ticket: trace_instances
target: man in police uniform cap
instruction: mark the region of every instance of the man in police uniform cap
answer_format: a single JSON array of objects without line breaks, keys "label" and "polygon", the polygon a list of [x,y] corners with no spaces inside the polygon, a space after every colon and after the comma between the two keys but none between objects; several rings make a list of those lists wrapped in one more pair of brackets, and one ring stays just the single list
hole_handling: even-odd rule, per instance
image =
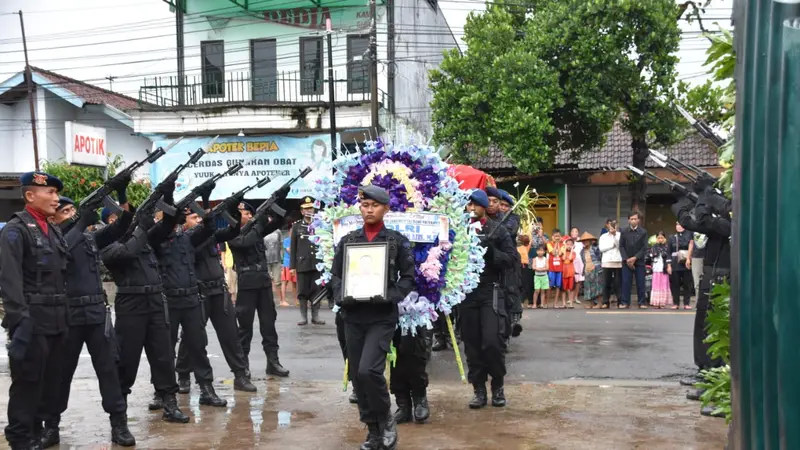
[{"label": "man in police uniform cap", "polygon": [[[317,247],[309,239],[309,227],[316,209],[314,200],[310,197],[305,197],[301,206],[302,220],[294,224],[291,230],[290,259],[290,269],[297,274],[297,295],[300,306],[301,320],[297,325],[304,326],[308,324],[308,304],[321,288],[316,283],[320,276],[319,272],[316,267],[316,255]],[[320,320],[318,315],[321,301],[311,305],[313,324],[324,325],[324,321]]]},{"label": "man in police uniform cap", "polygon": [[[117,191],[123,210],[117,222],[92,233],[86,230],[97,221],[96,211],[88,206],[77,212],[73,200],[62,196],[54,222],[60,226],[64,235],[70,257],[66,278],[68,303],[70,308],[70,329],[65,350],[63,380],[57,386],[58,398],[45,399],[45,408],[49,410],[45,420],[45,427],[41,444],[46,448],[59,443],[59,421],[68,406],[71,384],[84,343],[90,355],[98,380],[104,411],[109,414],[112,428],[112,442],[124,446],[134,446],[135,440],[127,426],[127,406],[122,394],[117,367],[117,345],[111,320],[111,315],[101,277],[100,266],[100,251],[122,237],[134,217],[128,210],[126,191],[130,179],[112,181]],[[80,216],[74,219],[76,212]]]},{"label": "man in police uniform cap", "polygon": [[6,314],[1,324],[9,333],[8,351],[11,379],[8,404],[8,424],[5,428],[5,436],[12,449],[41,448],[40,436],[44,412],[38,409],[42,402],[46,387],[59,383],[68,328],[68,312],[65,277],[68,257],[65,242],[59,229],[47,221],[56,214],[59,203],[59,192],[63,187],[62,182],[56,177],[43,172],[29,172],[21,175],[20,182],[25,209],[14,214],[0,233],[0,286],[3,292]]},{"label": "man in police uniform cap", "polygon": [[[332,267],[331,287],[336,304],[341,306],[345,325],[346,343],[349,365],[349,372],[357,397],[361,421],[367,424],[369,432],[366,441],[362,446],[362,450],[384,449],[391,450],[396,449],[397,439],[396,421],[391,413],[391,404],[384,374],[386,356],[397,327],[399,318],[397,305],[413,290],[415,271],[414,257],[410,242],[405,236],[384,226],[383,217],[389,210],[390,195],[380,187],[370,185],[359,188],[360,210],[365,226],[344,236],[337,246]],[[374,296],[367,301],[358,301],[352,297],[344,296],[343,287],[345,245],[370,242],[379,243],[388,242],[387,297]]]}]

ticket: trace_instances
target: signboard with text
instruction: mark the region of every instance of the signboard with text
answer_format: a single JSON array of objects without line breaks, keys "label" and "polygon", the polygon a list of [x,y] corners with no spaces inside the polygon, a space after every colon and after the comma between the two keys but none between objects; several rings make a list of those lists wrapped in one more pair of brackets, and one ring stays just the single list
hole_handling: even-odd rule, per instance
[{"label": "signboard with text", "polygon": [[77,164],[106,167],[107,161],[106,129],[102,128],[89,126],[68,121],[65,124],[65,155],[67,162]]},{"label": "signboard with text", "polygon": [[[384,217],[384,224],[387,228],[396,230],[405,236],[411,241],[417,243],[433,243],[437,238],[441,241],[448,239],[449,231],[449,222],[447,216],[439,214],[429,213],[401,212],[389,212]],[[363,218],[359,215],[351,215],[333,221],[334,245],[338,244],[339,240],[348,233],[363,227]]]},{"label": "signboard with text", "polygon": [[[299,198],[313,194],[311,187],[314,179],[331,173],[330,134],[321,134],[302,137],[272,135],[239,137],[235,136],[220,137],[216,142],[196,164],[183,171],[176,184],[175,199],[179,200],[195,187],[217,174],[238,163],[244,166],[239,172],[219,180],[211,196],[211,200],[221,200],[265,177],[270,177],[270,182],[262,188],[251,191],[247,198],[258,199],[267,198],[282,185],[309,165],[314,170],[306,177],[293,184],[288,198]],[[206,145],[212,137],[186,137],[150,167],[151,182],[154,187],[179,165],[187,162],[189,154]],[[172,140],[154,141],[153,148],[167,147]]]}]

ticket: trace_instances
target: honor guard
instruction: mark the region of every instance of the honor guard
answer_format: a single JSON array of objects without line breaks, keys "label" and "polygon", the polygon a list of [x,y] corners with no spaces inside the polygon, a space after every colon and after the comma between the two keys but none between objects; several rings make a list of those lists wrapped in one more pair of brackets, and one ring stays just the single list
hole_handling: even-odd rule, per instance
[{"label": "honor guard", "polygon": [[[156,392],[150,410],[163,409],[162,419],[169,422],[186,423],[190,420],[178,407],[176,396],[178,389],[175,373],[174,352],[170,338],[169,319],[164,290],[158,267],[158,261],[153,250],[166,240],[177,223],[179,217],[164,214],[164,219],[155,224],[153,211],[143,211],[136,216],[138,222],[133,232],[105,248],[101,253],[102,261],[113,276],[117,289],[114,305],[116,316],[115,332],[119,348],[118,368],[122,392],[126,399],[136,379],[142,351],[146,352],[151,371],[151,380]],[[170,183],[163,186],[160,193],[166,203],[171,204],[175,185]],[[109,214],[106,219],[112,224],[116,219]]]},{"label": "honor guard", "polygon": [[504,352],[507,321],[505,291],[501,285],[505,273],[511,270],[519,254],[511,242],[508,231],[496,221],[487,216],[486,211],[489,206],[489,198],[484,191],[474,190],[470,197],[470,202],[467,207],[473,221],[481,224],[480,238],[482,247],[486,249],[484,257],[485,267],[481,275],[478,287],[466,296],[459,309],[461,328],[468,368],[468,379],[474,389],[474,396],[468,406],[473,409],[481,408],[487,405],[486,381],[491,375],[492,406],[505,407],[506,401],[504,394],[504,378],[506,371]]},{"label": "honor guard", "polygon": [[312,324],[322,325],[326,323],[319,318],[320,301],[315,303],[311,301],[321,288],[316,282],[320,277],[320,273],[316,267],[317,261],[316,256],[317,246],[309,240],[309,226],[317,209],[314,200],[310,197],[305,197],[301,206],[302,221],[295,223],[291,229],[290,260],[290,268],[297,276],[297,296],[300,306],[301,320],[297,325],[302,326],[308,325],[308,304],[311,303],[312,317]]},{"label": "honor guard", "polygon": [[[122,446],[134,446],[135,440],[127,426],[127,406],[122,394],[117,367],[117,344],[112,325],[111,313],[102,281],[100,267],[100,251],[121,238],[131,224],[133,216],[127,209],[126,188],[131,179],[124,179],[115,186],[123,212],[113,224],[91,232],[87,229],[97,223],[97,213],[91,206],[76,212],[73,200],[61,196],[54,222],[62,227],[70,259],[66,275],[67,293],[70,315],[70,328],[64,353],[63,379],[59,384],[60,391],[58,399],[49,405],[55,409],[46,419],[42,442],[44,449],[59,443],[59,421],[68,406],[71,384],[84,343],[89,351],[99,385],[103,408],[110,417],[112,432],[112,442]],[[73,217],[77,212],[79,216],[76,222]]]},{"label": "honor guard", "polygon": [[20,182],[25,209],[14,214],[0,233],[0,287],[4,295],[5,316],[1,324],[8,332],[8,351],[11,380],[8,403],[8,423],[5,429],[5,436],[12,449],[41,448],[42,424],[47,412],[38,408],[46,402],[54,401],[57,395],[68,328],[68,310],[65,279],[68,256],[63,236],[58,228],[47,221],[56,214],[59,203],[59,192],[64,185],[57,177],[41,172],[29,172],[21,175]]},{"label": "honor guard", "polygon": [[[275,327],[276,313],[271,279],[266,261],[264,237],[281,226],[283,222],[282,218],[266,214],[253,218],[254,208],[246,202],[242,202],[239,206],[243,228],[250,220],[256,220],[255,224],[248,231],[229,241],[228,245],[233,256],[235,269],[238,279],[238,292],[235,307],[238,320],[240,341],[248,369],[247,373],[250,377],[249,356],[253,334],[253,325],[256,313],[258,314],[262,345],[267,358],[266,374],[281,377],[288,377],[290,372],[281,365],[278,355],[279,348],[277,332]],[[284,200],[290,188],[286,188],[276,193],[276,198]]]},{"label": "honor guard", "polygon": [[[198,281],[199,290],[205,313],[205,323],[210,319],[215,331],[228,366],[234,375],[234,390],[256,393],[257,389],[252,383],[247,373],[247,366],[239,338],[239,334],[234,307],[225,280],[225,276],[217,246],[238,236],[240,231],[240,223],[214,232],[213,236],[195,249],[195,271]],[[191,367],[183,329],[181,337],[176,365],[180,388],[188,392]],[[200,217],[196,214],[187,214],[185,228],[188,232],[200,224]],[[233,218],[240,220],[240,213],[235,202],[229,212]]]},{"label": "honor guard", "polygon": [[[362,450],[382,449],[395,450],[397,443],[397,432],[395,419],[391,412],[391,404],[384,374],[387,353],[396,330],[399,318],[397,305],[413,290],[415,271],[414,256],[409,240],[401,234],[384,226],[383,217],[389,210],[390,195],[380,187],[370,185],[359,188],[360,211],[365,226],[344,236],[336,247],[332,270],[331,286],[335,301],[340,307],[345,326],[346,344],[349,366],[349,375],[356,393],[361,421],[367,424],[369,432],[365,443],[361,446]],[[343,294],[344,259],[345,247],[348,243],[388,243],[387,297],[373,296],[367,301],[362,302]]]}]

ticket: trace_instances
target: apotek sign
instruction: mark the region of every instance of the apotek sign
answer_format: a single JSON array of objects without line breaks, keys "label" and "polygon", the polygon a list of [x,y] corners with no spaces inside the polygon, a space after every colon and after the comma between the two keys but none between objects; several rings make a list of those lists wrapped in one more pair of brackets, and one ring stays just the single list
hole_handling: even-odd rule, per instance
[{"label": "apotek sign", "polygon": [[94,127],[71,122],[65,122],[66,146],[65,152],[67,161],[71,163],[104,167],[107,165],[107,154],[106,131],[104,128]]}]

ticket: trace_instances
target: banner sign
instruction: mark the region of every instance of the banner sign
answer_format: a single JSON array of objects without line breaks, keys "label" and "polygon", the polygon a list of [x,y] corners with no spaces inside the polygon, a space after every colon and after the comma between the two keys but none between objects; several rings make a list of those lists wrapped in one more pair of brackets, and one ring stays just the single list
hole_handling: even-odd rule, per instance
[{"label": "banner sign", "polygon": [[65,123],[65,155],[67,162],[71,163],[103,167],[107,166],[106,130],[104,128],[94,127],[67,121]]},{"label": "banner sign", "polygon": [[[437,238],[441,241],[449,239],[449,222],[446,215],[430,213],[396,212],[388,212],[384,218],[385,227],[399,232],[415,243],[433,243]],[[363,227],[363,218],[359,215],[351,215],[333,221],[334,246],[338,244],[339,240],[348,233]]]},{"label": "banner sign", "polygon": [[[252,191],[248,195],[248,199],[265,199],[308,165],[314,170],[306,177],[293,184],[288,198],[296,199],[312,195],[313,180],[331,173],[330,134],[301,137],[272,135],[239,137],[235,136],[219,137],[217,141],[195,165],[183,171],[176,184],[175,199],[179,200],[195,187],[239,162],[244,166],[238,173],[225,177],[218,181],[210,200],[221,200],[265,177],[270,177],[270,182],[263,187]],[[209,137],[185,138],[149,168],[151,183],[154,187],[179,165],[187,161],[189,154],[206,145],[213,138]],[[153,142],[153,148],[167,147],[172,140],[162,140]]]}]

